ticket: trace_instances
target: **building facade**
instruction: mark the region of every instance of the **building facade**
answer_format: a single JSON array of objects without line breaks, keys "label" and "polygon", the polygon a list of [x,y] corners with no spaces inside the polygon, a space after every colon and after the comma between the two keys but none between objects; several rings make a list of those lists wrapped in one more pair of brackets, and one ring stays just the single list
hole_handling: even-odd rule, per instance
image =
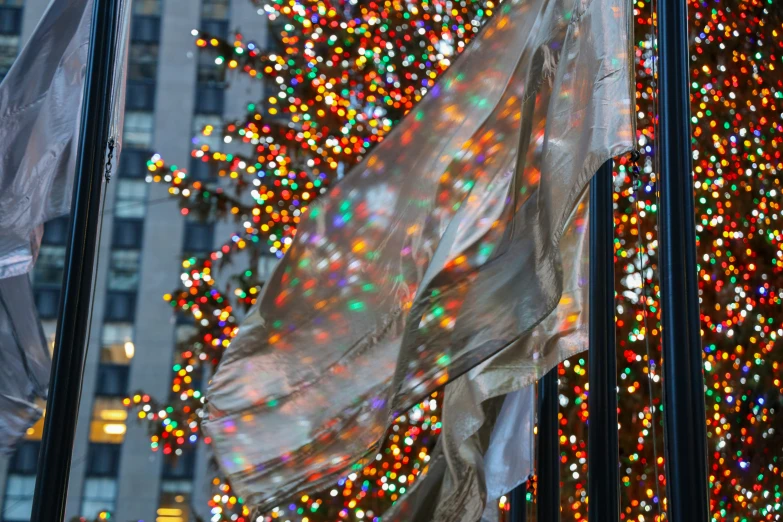
[{"label": "building facade", "polygon": [[[217,71],[214,58],[196,49],[191,31],[196,27],[225,37],[238,28],[257,39],[266,38],[266,19],[249,0],[133,0],[123,147],[119,168],[109,185],[102,229],[94,308],[70,477],[67,519],[82,516],[91,521],[104,511],[119,522],[182,522],[210,519],[206,506],[209,490],[208,454],[203,447],[184,453],[173,461],[151,451],[146,426],[129,417],[121,399],[139,389],[163,401],[169,396],[175,341],[188,333],[189,321],[176,319],[161,295],[177,287],[183,256],[207,253],[226,240],[233,225],[190,221],[181,215],[177,202],[169,198],[166,187],[145,182],[146,162],[154,152],[179,165],[189,160],[194,137],[204,125],[242,116],[248,102],[257,102],[261,96],[261,83],[235,76],[229,86]],[[42,423],[36,424],[11,458],[0,457],[0,522],[24,522],[29,521]],[[47,224],[38,262],[32,275],[37,306],[47,335],[53,341],[64,263],[67,217]],[[48,0],[0,0],[0,77],[4,76],[46,7]],[[213,173],[193,164],[192,174],[214,184]]]}]

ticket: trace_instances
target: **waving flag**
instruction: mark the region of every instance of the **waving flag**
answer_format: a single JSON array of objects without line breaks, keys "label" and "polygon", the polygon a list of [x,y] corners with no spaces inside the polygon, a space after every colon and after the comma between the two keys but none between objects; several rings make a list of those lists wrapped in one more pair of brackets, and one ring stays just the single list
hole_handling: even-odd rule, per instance
[{"label": "waving flag", "polygon": [[393,418],[437,388],[461,376],[493,356],[513,357],[520,372],[503,394],[531,383],[558,362],[586,345],[562,345],[547,338],[521,341],[560,305],[564,288],[561,239],[593,174],[606,160],[630,150],[633,144],[630,21],[632,6],[619,0],[509,0],[501,4],[493,19],[420,103],[376,149],[326,195],[309,208],[295,240],[228,349],[207,393],[207,428],[221,464],[238,492],[252,505],[269,506],[289,495],[330,481],[377,448],[377,442]]},{"label": "waving flag", "polygon": [[497,522],[499,514],[498,500],[533,474],[534,455],[535,387],[530,381],[531,372],[536,372],[526,354],[544,352],[565,358],[584,349],[588,341],[587,305],[588,301],[588,243],[586,235],[588,210],[585,196],[576,211],[560,242],[563,271],[563,294],[556,309],[529,333],[523,336],[513,345],[480,364],[447,385],[441,416],[442,432],[424,474],[382,518],[387,522]]},{"label": "waving flag", "polygon": [[[42,414],[34,399],[45,399],[48,385],[49,353],[35,307],[28,275],[35,261],[46,221],[68,214],[71,204],[84,84],[84,75],[89,49],[92,0],[52,0],[24,48],[0,85],[0,356],[3,367],[0,380],[0,452],[7,451]],[[119,133],[122,123],[129,14],[126,3],[122,9],[122,21],[114,79],[118,86],[113,104],[112,127],[118,142],[114,157],[118,159]]]}]

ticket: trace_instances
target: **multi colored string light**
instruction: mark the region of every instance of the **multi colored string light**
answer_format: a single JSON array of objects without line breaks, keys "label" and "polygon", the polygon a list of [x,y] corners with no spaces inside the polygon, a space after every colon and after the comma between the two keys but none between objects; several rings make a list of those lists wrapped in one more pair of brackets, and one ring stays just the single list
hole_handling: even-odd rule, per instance
[{"label": "multi colored string light", "polygon": [[[206,126],[203,135],[248,146],[247,156],[225,153],[201,144],[192,156],[209,165],[218,176],[231,179],[238,192],[230,194],[209,182],[190,179],[186,172],[155,157],[149,161],[149,180],[169,183],[171,195],[180,198],[183,214],[232,217],[240,230],[206,259],[184,259],[181,288],[166,297],[176,312],[190,314],[196,324],[193,335],[178,346],[182,357],[175,367],[170,400],[158,403],[142,392],[125,400],[151,423],[151,448],[175,455],[200,440],[199,423],[203,396],[202,367],[214,368],[237,329],[235,310],[253,305],[262,282],[254,268],[236,275],[229,290],[218,291],[213,277],[223,261],[244,250],[253,257],[284,254],[308,205],[376,143],[420,100],[496,7],[490,2],[299,2],[282,0],[263,4],[278,44],[269,50],[238,35],[229,42],[195,30],[196,45],[214,55],[216,66],[264,79],[274,87],[267,98],[249,106],[244,120]],[[710,456],[710,498],[714,522],[741,522],[782,520],[783,442],[776,416],[783,406],[780,361],[783,243],[780,188],[783,79],[782,14],[770,0],[690,1],[693,153]],[[635,190],[627,157],[617,161],[615,183],[616,325],[618,334],[622,521],[661,521],[665,512],[665,483],[660,406],[660,306],[657,283],[657,164],[655,160],[656,60],[654,6],[645,0],[635,2],[638,147],[642,153],[640,189]],[[375,520],[423,470],[439,428],[436,396],[397,420],[376,460],[318,494],[303,495],[263,515],[263,520],[300,521]],[[561,461],[563,520],[582,521],[587,515],[586,465],[587,378],[586,357],[576,357],[561,364]],[[219,477],[210,504],[214,520],[248,521],[249,511]],[[534,504],[534,480],[528,498]]]}]

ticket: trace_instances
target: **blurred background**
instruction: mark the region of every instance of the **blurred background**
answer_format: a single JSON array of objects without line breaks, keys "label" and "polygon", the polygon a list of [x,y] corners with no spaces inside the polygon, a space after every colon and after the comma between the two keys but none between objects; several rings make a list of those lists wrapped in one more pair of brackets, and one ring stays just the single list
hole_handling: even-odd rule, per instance
[{"label": "blurred background", "polygon": [[[239,321],[290,242],[303,209],[363,156],[428,90],[496,9],[492,0],[335,1],[255,0],[137,0],[133,1],[122,155],[109,187],[103,221],[91,333],[71,471],[68,518],[128,522],[248,522],[250,513],[218,471],[198,427],[205,385]],[[780,339],[783,335],[783,235],[780,223],[783,73],[783,10],[772,0],[690,0],[692,136],[710,474],[710,508],[714,522],[762,522],[783,520],[783,431],[779,417],[783,404]],[[660,371],[660,308],[657,268],[656,53],[654,1],[634,1],[639,178],[634,181],[628,157],[616,160],[614,181],[616,306],[622,518],[631,522],[662,522],[666,511]],[[317,493],[298,496],[259,516],[261,521],[324,522],[376,520],[423,471],[440,430],[438,392],[395,421],[376,460]],[[587,516],[586,474],[587,354],[559,365],[562,521],[581,522]],[[37,422],[9,456],[0,456],[0,522],[29,521],[42,421]],[[67,218],[48,223],[32,277],[36,303],[47,337],[53,341],[65,251]],[[47,0],[0,0],[0,78],[6,73],[46,8]],[[316,25],[329,25],[336,39],[313,44]],[[339,46],[358,33],[371,45],[347,52]],[[535,514],[535,476],[528,483],[528,509]],[[313,79],[340,79],[317,86]]]},{"label": "blurred background", "polygon": [[[121,162],[109,187],[102,228],[100,254],[91,333],[71,471],[68,515],[93,520],[107,514],[113,519],[171,522],[197,520],[198,510],[205,521],[211,516],[207,500],[211,478],[204,446],[190,445],[177,451],[176,460],[151,451],[147,425],[133,420],[136,415],[122,404],[131,391],[142,390],[165,401],[170,391],[176,343],[192,334],[193,320],[181,314],[175,315],[161,296],[180,280],[183,259],[210,254],[234,229],[233,225],[221,225],[212,220],[190,220],[182,216],[178,202],[169,196],[168,187],[146,182],[148,160],[155,153],[187,162],[183,167],[205,183],[216,182],[217,173],[194,160],[188,164],[195,135],[207,142],[201,131],[206,124],[244,116],[248,100],[260,100],[264,82],[235,78],[229,87],[213,53],[198,51],[191,32],[195,27],[226,38],[241,25],[264,44],[267,21],[248,0],[137,0],[132,3],[131,39],[128,58],[126,108]],[[0,521],[29,521],[39,444],[44,420],[32,427],[12,458],[0,458]],[[64,217],[46,224],[43,244],[32,276],[36,303],[47,336],[53,344],[63,269],[68,218]],[[1,0],[0,5],[0,79],[6,74],[21,46],[25,44],[46,7],[49,0]]]}]

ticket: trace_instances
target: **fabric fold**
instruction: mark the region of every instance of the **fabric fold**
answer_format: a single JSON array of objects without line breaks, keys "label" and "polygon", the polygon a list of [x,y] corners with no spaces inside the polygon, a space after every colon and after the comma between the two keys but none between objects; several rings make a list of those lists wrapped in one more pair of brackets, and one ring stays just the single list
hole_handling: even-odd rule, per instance
[{"label": "fabric fold", "polygon": [[0,367],[0,453],[10,453],[17,442],[25,433],[42,415],[42,409],[35,401],[46,399],[49,379],[50,356],[46,339],[40,324],[28,275],[24,274],[16,277],[0,279],[0,356],[2,360]]},{"label": "fabric fold", "polygon": [[[0,85],[0,352],[4,365],[0,382],[0,451],[10,451],[27,429],[43,414],[36,402],[46,400],[49,377],[50,355],[35,306],[32,289],[28,277],[38,255],[45,222],[69,214],[76,166],[85,75],[90,39],[93,0],[52,0],[25,46]],[[129,1],[122,1],[115,65],[111,123],[115,139],[113,166],[119,165],[119,139],[124,108],[124,90],[130,16]]]},{"label": "fabric fold", "polygon": [[[45,222],[69,214],[72,197],[84,86],[85,69],[89,52],[92,0],[52,0],[25,46],[0,85],[0,206],[0,278],[11,277],[30,272],[37,256]],[[130,16],[130,1],[122,1],[120,8],[112,106],[111,129],[115,143],[114,166],[118,163],[124,107]]]},{"label": "fabric fold", "polygon": [[[586,349],[588,345],[588,286],[589,262],[587,193],[577,207],[560,244],[563,267],[564,291],[556,309],[528,334],[524,335],[514,344],[446,385],[442,417],[443,431],[425,473],[413,486],[382,518],[390,522],[498,522],[498,500],[532,475],[534,462],[535,380],[554,368],[560,361]],[[546,353],[544,360],[529,361],[527,353]]]},{"label": "fabric fold", "polygon": [[91,14],[88,0],[62,0],[51,2],[33,33],[0,85],[0,207],[0,279],[29,273],[37,256],[44,222],[66,214],[70,207],[83,93],[84,71],[88,53]]},{"label": "fabric fold", "polygon": [[353,171],[308,209],[294,241],[227,350],[208,391],[205,429],[212,438],[220,465],[249,505],[270,506],[291,493],[310,489],[333,479],[372,451],[394,417],[437,388],[514,348],[521,381],[532,382],[544,366],[556,364],[564,355],[557,343],[520,343],[556,310],[563,296],[564,280],[561,238],[592,175],[604,161],[631,149],[633,141],[629,42],[630,6],[618,0],[514,0],[503,3],[493,19],[417,106]]}]

